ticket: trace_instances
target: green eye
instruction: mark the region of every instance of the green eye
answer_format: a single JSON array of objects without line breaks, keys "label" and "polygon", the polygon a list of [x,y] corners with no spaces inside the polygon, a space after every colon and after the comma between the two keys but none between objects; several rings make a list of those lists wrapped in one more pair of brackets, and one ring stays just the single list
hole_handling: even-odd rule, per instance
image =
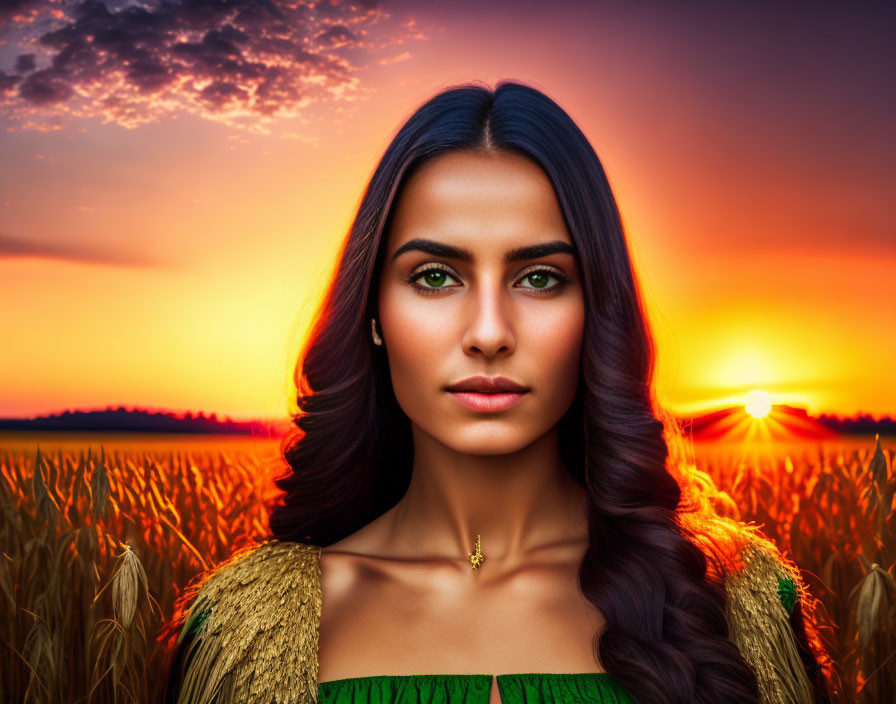
[{"label": "green eye", "polygon": [[544,288],[551,277],[551,275],[543,272],[532,272],[525,277],[529,282],[533,284],[535,288]]},{"label": "green eye", "polygon": [[[449,272],[442,268],[431,268],[414,274],[409,278],[408,282],[421,293],[427,294],[431,294],[443,288],[451,288],[445,285],[446,278],[450,279],[453,278]],[[416,283],[423,279],[423,283]]]},{"label": "green eye", "polygon": [[437,288],[444,284],[447,273],[441,270],[431,270],[424,273],[423,277],[430,286]]},{"label": "green eye", "polygon": [[[454,279],[453,274],[441,267],[416,272],[409,277],[408,282],[419,292],[425,294],[431,294],[443,288],[455,288],[455,286],[446,285],[446,279]],[[569,279],[563,275],[550,269],[540,268],[523,275],[521,281],[527,281],[531,284],[521,288],[529,288],[534,291],[543,292],[550,292],[559,291],[568,283]],[[551,279],[555,280],[555,285],[549,285]],[[417,282],[422,280],[422,284]]]}]

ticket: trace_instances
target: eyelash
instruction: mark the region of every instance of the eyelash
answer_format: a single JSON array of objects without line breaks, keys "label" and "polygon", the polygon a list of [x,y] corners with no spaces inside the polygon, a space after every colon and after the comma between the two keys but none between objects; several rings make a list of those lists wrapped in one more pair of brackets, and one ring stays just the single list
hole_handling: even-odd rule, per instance
[{"label": "eyelash", "polygon": [[[419,286],[415,282],[420,278],[431,271],[443,271],[448,275],[454,277],[454,274],[447,268],[440,265],[429,265],[422,269],[416,271],[408,277],[407,282],[412,288],[424,295],[432,295],[451,287],[433,287]],[[546,273],[556,279],[559,283],[551,287],[542,289],[534,288],[528,289],[533,291],[538,295],[546,295],[560,290],[570,281],[568,277],[553,268],[548,268],[541,266],[527,270],[522,275],[522,279],[534,273]]]}]

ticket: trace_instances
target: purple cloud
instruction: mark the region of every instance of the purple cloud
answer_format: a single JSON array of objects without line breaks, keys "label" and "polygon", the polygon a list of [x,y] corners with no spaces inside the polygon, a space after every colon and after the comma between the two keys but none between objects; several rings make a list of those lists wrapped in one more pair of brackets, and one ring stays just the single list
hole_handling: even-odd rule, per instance
[{"label": "purple cloud", "polygon": [[114,251],[87,243],[79,242],[41,241],[7,235],[0,233],[0,260],[14,258],[56,259],[70,262],[139,268],[154,267],[170,267],[169,263],[145,255]]},{"label": "purple cloud", "polygon": [[162,0],[152,3],[127,0],[10,0],[1,7],[0,28],[22,50],[8,70],[0,70],[0,100],[12,121],[32,124],[39,115],[97,117],[131,127],[183,110],[239,126],[257,126],[264,118],[292,114],[310,102],[338,99],[359,90],[358,64],[382,49],[423,37],[412,21],[388,22],[390,15],[370,0]]}]

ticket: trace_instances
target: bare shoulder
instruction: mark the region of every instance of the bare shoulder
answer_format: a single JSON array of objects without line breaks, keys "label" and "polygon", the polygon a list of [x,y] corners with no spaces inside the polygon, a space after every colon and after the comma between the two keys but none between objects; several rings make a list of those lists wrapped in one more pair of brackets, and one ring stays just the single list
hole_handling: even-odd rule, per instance
[{"label": "bare shoulder", "polygon": [[334,609],[342,599],[350,597],[354,589],[377,579],[387,579],[390,574],[390,569],[400,562],[388,549],[387,512],[349,535],[322,548],[320,555],[321,577],[324,591],[327,595],[328,605]]},{"label": "bare shoulder", "polygon": [[340,540],[321,548],[319,561],[320,569],[321,592],[326,595],[326,617],[339,617],[346,605],[362,590],[379,580],[388,578],[387,564],[390,558],[383,554],[381,538],[378,521],[366,525],[354,533]]}]

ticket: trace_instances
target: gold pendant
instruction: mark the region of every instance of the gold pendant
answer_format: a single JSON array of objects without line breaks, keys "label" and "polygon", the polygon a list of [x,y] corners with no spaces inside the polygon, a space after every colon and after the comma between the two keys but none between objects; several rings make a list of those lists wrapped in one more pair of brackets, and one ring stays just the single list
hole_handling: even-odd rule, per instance
[{"label": "gold pendant", "polygon": [[478,568],[482,563],[485,557],[481,551],[481,536],[477,533],[476,547],[475,552],[469,555],[472,566],[474,570]]}]

